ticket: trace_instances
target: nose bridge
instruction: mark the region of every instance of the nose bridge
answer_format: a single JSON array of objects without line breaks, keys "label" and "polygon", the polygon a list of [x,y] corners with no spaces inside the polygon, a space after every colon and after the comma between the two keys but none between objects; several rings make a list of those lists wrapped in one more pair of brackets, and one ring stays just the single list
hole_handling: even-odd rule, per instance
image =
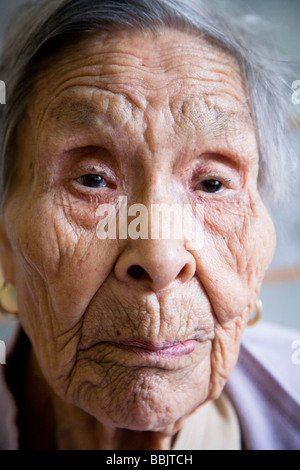
[{"label": "nose bridge", "polygon": [[169,174],[165,175],[159,172],[157,172],[152,179],[145,191],[145,204],[152,224],[156,223],[156,220],[160,214],[165,216],[170,213],[174,212],[176,207],[178,208],[179,204],[178,199],[178,195],[172,191],[172,183],[171,178]]},{"label": "nose bridge", "polygon": [[176,152],[177,148],[174,144],[174,133],[173,122],[168,105],[168,101],[164,98],[160,97],[157,105],[153,97],[149,105],[146,115],[147,126],[144,134],[145,150],[145,154],[143,160],[143,195],[147,203],[157,203],[170,201],[170,183],[172,172],[172,168],[177,157]]},{"label": "nose bridge", "polygon": [[[134,195],[128,202],[127,212],[128,214],[127,227],[129,238],[136,240],[140,238],[143,240],[157,240],[180,243],[183,238],[184,210],[184,195],[174,181],[172,175],[172,169],[168,167],[166,163],[161,164],[158,162],[150,167],[145,169],[144,176],[141,180]],[[139,223],[141,237],[133,234],[133,231]],[[159,243],[154,243],[153,246],[158,247]],[[132,220],[135,216],[136,221]]]}]

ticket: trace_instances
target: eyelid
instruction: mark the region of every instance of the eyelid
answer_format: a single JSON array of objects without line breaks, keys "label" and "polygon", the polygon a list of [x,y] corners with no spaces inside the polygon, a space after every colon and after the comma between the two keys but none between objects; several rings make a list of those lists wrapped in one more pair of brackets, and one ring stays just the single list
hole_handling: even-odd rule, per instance
[{"label": "eyelid", "polygon": [[[224,197],[229,194],[229,192],[239,189],[240,185],[240,177],[234,174],[231,176],[232,170],[228,169],[222,165],[220,169],[214,164],[215,168],[209,168],[209,165],[201,165],[195,168],[191,180],[192,186],[192,190],[196,192],[200,196],[206,198],[217,198]],[[221,187],[218,191],[214,192],[205,191],[202,186],[202,189],[200,184],[207,181],[216,181],[221,183]]]},{"label": "eyelid", "polygon": [[229,185],[232,183],[232,179],[226,176],[215,173],[208,173],[200,175],[199,174],[199,179],[201,182],[206,181],[212,180],[216,181],[220,181],[222,183]]},{"label": "eyelid", "polygon": [[[76,168],[72,176],[69,181],[71,186],[77,195],[88,197],[98,197],[104,195],[106,191],[110,190],[114,190],[117,186],[115,175],[110,171],[105,168],[101,165],[86,163],[88,164],[83,164]],[[80,181],[80,177],[81,178],[88,175],[92,175],[99,176],[104,180],[105,184],[99,188],[95,188],[83,185]]]},{"label": "eyelid", "polygon": [[193,167],[193,173],[197,175],[203,175],[208,177],[212,179],[222,179],[226,183],[230,184],[236,182],[236,183],[240,182],[243,172],[242,166],[235,161],[230,157],[223,153],[208,153],[210,152],[202,154],[195,159]]},{"label": "eyelid", "polygon": [[81,176],[88,174],[98,174],[102,177],[102,173],[107,173],[105,169],[103,167],[95,165],[96,164],[86,164],[81,166],[77,169],[77,173]]},{"label": "eyelid", "polygon": [[106,166],[105,168],[101,165],[98,166],[94,164],[88,164],[80,166],[76,171],[75,176],[76,181],[78,178],[88,175],[96,175],[101,177],[106,181],[108,185],[114,185],[116,181],[115,180],[115,175]]},{"label": "eyelid", "polygon": [[232,179],[227,176],[223,174],[214,172],[210,172],[200,173],[196,172],[196,175],[193,177],[194,183],[198,184],[202,183],[206,181],[219,181],[224,187],[223,191],[226,189],[231,189],[232,187]]}]

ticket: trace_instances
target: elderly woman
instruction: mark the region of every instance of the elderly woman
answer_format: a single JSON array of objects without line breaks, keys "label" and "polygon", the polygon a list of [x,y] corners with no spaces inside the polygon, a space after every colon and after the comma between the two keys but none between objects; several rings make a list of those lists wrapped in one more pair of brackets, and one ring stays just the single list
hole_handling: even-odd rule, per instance
[{"label": "elderly woman", "polygon": [[[292,166],[285,146],[282,83],[249,34],[235,24],[206,10],[201,1],[159,0],[42,0],[25,7],[11,30],[4,49],[0,78],[7,83],[6,106],[2,106],[1,145],[2,173],[1,262],[6,283],[16,288],[19,329],[3,372],[0,447],[8,449],[300,449],[299,375],[291,360],[292,335],[273,326],[258,326],[242,335],[255,312],[262,280],[274,254],[275,231],[266,207],[267,198],[274,201],[284,198]],[[161,218],[151,219],[153,206],[189,207],[182,225],[199,228],[191,243],[192,231],[184,229],[181,237],[144,235],[143,223],[160,233]],[[113,212],[119,216],[124,199],[129,210],[115,221],[117,231],[98,230],[103,219],[108,227]],[[136,219],[136,230],[127,230],[137,214],[135,203],[146,210],[147,217]]]}]

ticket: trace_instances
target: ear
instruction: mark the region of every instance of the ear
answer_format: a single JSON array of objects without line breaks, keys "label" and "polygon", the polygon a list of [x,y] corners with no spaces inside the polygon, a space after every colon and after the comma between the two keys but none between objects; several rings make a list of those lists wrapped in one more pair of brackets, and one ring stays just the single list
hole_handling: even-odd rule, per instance
[{"label": "ear", "polygon": [[2,271],[5,281],[9,283],[14,285],[14,259],[12,247],[8,237],[5,225],[5,220],[3,214],[0,217],[0,267]]}]

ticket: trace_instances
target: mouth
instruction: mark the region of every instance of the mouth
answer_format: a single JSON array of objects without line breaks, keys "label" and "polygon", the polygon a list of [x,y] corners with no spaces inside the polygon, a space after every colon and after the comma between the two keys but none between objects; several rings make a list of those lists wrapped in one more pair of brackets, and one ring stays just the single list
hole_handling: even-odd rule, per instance
[{"label": "mouth", "polygon": [[131,340],[125,340],[118,342],[109,342],[114,346],[135,353],[140,356],[161,356],[178,357],[182,356],[187,355],[193,352],[196,346],[197,342],[196,340],[188,340],[177,342],[169,343],[161,345],[156,345],[150,342],[145,341]]},{"label": "mouth", "polygon": [[211,339],[209,335],[199,335],[191,338],[157,342],[143,338],[124,338],[124,337],[109,339],[99,342],[87,348],[79,350],[80,358],[94,362],[102,367],[120,366],[140,369],[138,368],[162,369],[165,371],[173,371],[189,367],[210,348]]}]

